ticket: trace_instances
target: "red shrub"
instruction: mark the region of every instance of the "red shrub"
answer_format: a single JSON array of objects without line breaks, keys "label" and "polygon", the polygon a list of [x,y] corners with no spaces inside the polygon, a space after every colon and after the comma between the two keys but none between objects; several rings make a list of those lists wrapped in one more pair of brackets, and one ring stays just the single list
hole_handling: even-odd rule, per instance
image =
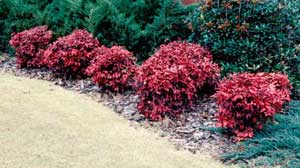
[{"label": "red shrub", "polygon": [[184,42],[173,42],[166,45],[162,45],[159,51],[158,51],[150,58],[144,62],[137,72],[136,78],[137,80],[137,93],[140,97],[140,101],[138,104],[138,110],[151,120],[160,120],[166,115],[173,117],[176,117],[180,114],[187,108],[191,106],[197,96],[198,92],[205,83],[209,82],[212,84],[219,76],[220,70],[217,65],[212,63],[212,57],[210,53],[197,44],[192,44]]},{"label": "red shrub", "polygon": [[182,0],[182,3],[185,5],[190,5],[191,4],[198,3],[202,0]]},{"label": "red shrub", "polygon": [[39,26],[37,27],[23,31],[12,36],[12,37],[9,43],[15,48],[16,52],[16,62],[19,68],[35,67],[39,67],[40,66],[41,58],[43,54],[44,51],[47,47],[51,41],[52,37],[52,31],[48,30],[47,26]]},{"label": "red shrub", "polygon": [[291,86],[287,76],[282,74],[268,73],[259,73],[255,74],[245,73],[231,75],[229,79],[223,80],[219,85],[218,91],[215,95],[219,106],[218,120],[218,124],[223,127],[231,129],[237,137],[237,140],[241,140],[253,137],[255,129],[262,129],[263,125],[268,119],[272,119],[276,112],[281,110],[285,102],[290,101],[290,92]]},{"label": "red shrub", "polygon": [[132,86],[134,74],[136,69],[135,60],[132,55],[132,53],[126,50],[119,46],[115,46],[110,49],[105,47],[102,47],[95,51],[96,56],[89,66],[86,71],[88,75],[92,77],[93,82],[104,88],[112,90],[116,92],[124,92],[128,88]]},{"label": "red shrub", "polygon": [[93,50],[101,46],[97,39],[93,38],[91,34],[84,30],[74,30],[73,33],[64,37],[60,38],[55,42],[46,50],[44,54],[43,63],[55,71],[66,75],[70,77],[80,77],[85,76],[85,71],[90,62],[94,57]]}]

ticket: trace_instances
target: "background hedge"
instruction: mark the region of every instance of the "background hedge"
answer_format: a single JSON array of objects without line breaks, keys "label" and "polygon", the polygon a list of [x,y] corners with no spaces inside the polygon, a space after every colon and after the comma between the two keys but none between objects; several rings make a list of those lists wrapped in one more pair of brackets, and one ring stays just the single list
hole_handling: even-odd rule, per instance
[{"label": "background hedge", "polygon": [[48,25],[50,29],[54,31],[54,36],[57,37],[69,34],[75,29],[85,29],[94,34],[99,40],[103,44],[110,47],[115,44],[125,46],[137,56],[139,61],[145,60],[154,50],[158,46],[163,43],[179,39],[185,39],[189,36],[190,31],[184,21],[187,15],[192,11],[193,7],[189,6],[183,6],[179,0],[106,0],[34,0],[0,0],[0,50],[7,51],[8,41],[12,32],[19,32],[39,25]]}]

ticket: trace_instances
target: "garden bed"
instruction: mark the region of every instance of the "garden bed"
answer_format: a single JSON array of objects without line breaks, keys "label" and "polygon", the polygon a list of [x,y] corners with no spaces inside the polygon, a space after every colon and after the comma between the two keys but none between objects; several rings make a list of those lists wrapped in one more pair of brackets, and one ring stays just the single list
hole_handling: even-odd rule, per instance
[{"label": "garden bed", "polygon": [[[95,101],[100,102],[112,109],[121,116],[131,121],[131,126],[136,127],[141,127],[156,131],[162,137],[167,137],[170,142],[178,149],[184,149],[193,153],[202,152],[207,152],[216,157],[220,157],[223,162],[243,165],[247,167],[276,166],[284,165],[288,167],[299,164],[298,153],[294,148],[299,139],[297,129],[299,125],[297,123],[299,119],[299,102],[294,101],[291,104],[289,113],[286,112],[279,114],[275,117],[276,123],[270,123],[266,125],[266,128],[259,132],[254,138],[241,143],[234,143],[232,137],[226,137],[226,134],[220,134],[215,127],[217,120],[215,116],[217,108],[216,101],[212,98],[206,96],[199,98],[197,102],[190,111],[184,113],[177,119],[166,118],[160,122],[152,122],[146,119],[138,111],[136,107],[139,99],[132,91],[128,91],[123,94],[117,94],[109,92],[105,92],[100,88],[93,84],[90,79],[80,80],[67,80],[55,77],[54,73],[46,69],[20,69],[16,68],[15,59],[4,55],[0,60],[0,73],[7,72],[19,76],[49,81],[66,89],[81,93],[92,97]],[[275,146],[283,146],[278,148]],[[286,123],[288,119],[288,126]],[[288,161],[290,157],[292,160]],[[285,138],[281,137],[289,136]]]},{"label": "garden bed", "polygon": [[7,57],[6,59],[2,58],[0,65],[0,72],[6,72],[11,73],[17,76],[22,76],[49,81],[66,89],[75,91],[87,95],[109,107],[113,108],[115,112],[120,114],[123,117],[131,121],[133,126],[140,126],[142,127],[156,130],[162,137],[166,137],[174,144],[177,149],[185,149],[190,151],[193,153],[205,151],[216,157],[225,153],[232,151],[233,141],[232,137],[227,137],[217,132],[209,130],[214,130],[216,125],[217,120],[215,117],[217,106],[214,98],[210,98],[208,95],[198,99],[197,103],[187,112],[183,114],[177,119],[166,118],[160,122],[152,122],[144,118],[144,116],[139,113],[137,109],[137,103],[139,98],[130,91],[128,91],[123,94],[117,94],[109,92],[105,92],[95,85],[90,79],[78,80],[67,80],[55,77],[54,73],[46,69],[20,69],[16,68],[15,59]]},{"label": "garden bed", "polygon": [[0,76],[0,131],[0,145],[0,168],[14,168],[19,167],[34,168],[38,167],[47,168],[65,167],[80,168],[84,167],[93,168],[103,167],[108,168],[139,168],[143,167],[160,168],[181,168],[185,167],[192,168],[224,168],[229,167],[214,159],[206,153],[193,154],[184,150],[177,151],[165,138],[159,138],[158,134],[150,130],[139,128],[131,127],[126,119],[119,116],[101,103],[94,101],[88,96],[64,89],[50,82],[41,80],[31,79],[7,73],[1,73]]}]

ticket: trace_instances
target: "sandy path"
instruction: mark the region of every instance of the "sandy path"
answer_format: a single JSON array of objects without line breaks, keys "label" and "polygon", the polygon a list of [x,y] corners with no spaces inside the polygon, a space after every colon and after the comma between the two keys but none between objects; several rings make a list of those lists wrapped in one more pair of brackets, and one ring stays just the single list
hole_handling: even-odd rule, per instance
[{"label": "sandy path", "polygon": [[136,129],[130,126],[128,121],[120,117],[112,111],[87,97],[61,88],[53,85],[46,81],[32,80],[5,74],[0,74],[0,167],[3,168],[197,168],[220,168],[224,166],[212,159],[207,154],[202,154],[194,155],[186,151],[178,151],[164,139],[158,137],[156,133],[140,128]]}]

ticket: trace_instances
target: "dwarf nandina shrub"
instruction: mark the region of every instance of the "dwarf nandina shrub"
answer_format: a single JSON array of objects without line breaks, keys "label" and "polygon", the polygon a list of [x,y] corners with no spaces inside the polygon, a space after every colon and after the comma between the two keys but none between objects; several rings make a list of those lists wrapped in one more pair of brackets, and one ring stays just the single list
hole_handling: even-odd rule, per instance
[{"label": "dwarf nandina shrub", "polygon": [[114,46],[111,48],[102,47],[94,51],[96,57],[92,61],[90,66],[86,69],[87,74],[91,76],[93,82],[102,87],[116,92],[123,92],[127,89],[131,87],[133,83],[133,80],[136,68],[135,60],[131,52],[128,51],[119,46]]},{"label": "dwarf nandina shrub", "polygon": [[176,117],[181,114],[184,110],[192,105],[201,87],[208,82],[212,85],[219,76],[220,70],[218,66],[212,62],[212,57],[210,53],[197,44],[192,44],[184,42],[173,42],[166,45],[162,45],[160,49],[153,56],[143,63],[137,72],[136,78],[137,82],[137,93],[140,97],[140,101],[138,104],[139,111],[151,120],[160,120],[165,116]]},{"label": "dwarf nandina shrub", "polygon": [[255,129],[262,129],[263,125],[268,119],[272,119],[277,111],[278,113],[282,108],[285,102],[290,101],[290,92],[291,86],[287,76],[282,74],[270,73],[259,73],[255,74],[245,73],[231,75],[229,79],[226,79],[220,82],[218,90],[215,95],[219,106],[218,119],[218,123],[221,127],[228,128],[236,135],[238,141],[253,137]]},{"label": "dwarf nandina shrub", "polygon": [[81,77],[85,76],[85,71],[90,62],[94,56],[93,50],[101,46],[100,44],[91,34],[84,30],[75,30],[73,33],[64,37],[60,38],[55,42],[46,50],[44,54],[43,63],[56,72],[62,74],[66,75],[68,77]]},{"label": "dwarf nandina shrub", "polygon": [[[158,66],[167,67],[178,66],[182,59],[186,58],[188,62],[195,65],[199,69],[204,72],[201,74],[201,78],[204,80],[203,83],[212,85],[216,84],[216,83],[220,76],[220,69],[217,64],[213,63],[213,58],[210,52],[197,44],[184,42],[179,42],[175,41],[164,45],[161,45],[159,50],[150,58],[143,64],[144,68],[145,69]],[[147,70],[144,71],[147,73],[151,73],[151,71],[146,72]],[[183,62],[186,60],[182,60]]]},{"label": "dwarf nandina shrub", "polygon": [[51,41],[52,37],[52,31],[48,30],[47,26],[39,26],[34,28],[20,32],[12,36],[12,37],[9,43],[15,48],[16,52],[16,62],[19,68],[35,67],[39,67],[44,50],[45,50]]}]

